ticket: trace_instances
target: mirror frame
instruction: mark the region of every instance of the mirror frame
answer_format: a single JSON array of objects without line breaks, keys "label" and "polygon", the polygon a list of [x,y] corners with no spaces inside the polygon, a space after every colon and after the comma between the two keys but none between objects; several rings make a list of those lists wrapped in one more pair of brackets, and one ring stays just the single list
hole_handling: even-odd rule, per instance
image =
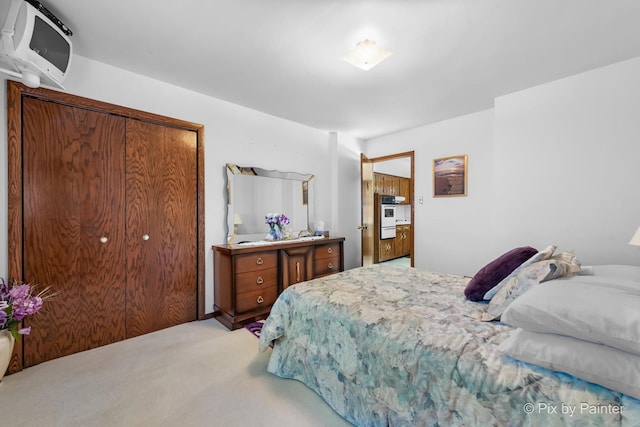
[{"label": "mirror frame", "polygon": [[235,234],[234,230],[230,228],[229,217],[235,213],[229,211],[232,204],[231,196],[233,176],[240,175],[257,176],[270,178],[292,180],[301,182],[301,186],[303,205],[306,205],[306,229],[297,230],[298,236],[311,235],[310,226],[313,222],[313,205],[315,197],[313,186],[315,176],[312,174],[303,174],[295,172],[283,172],[276,170],[270,170],[252,166],[242,166],[232,163],[226,163],[225,168],[225,198],[226,214],[224,224],[225,232],[228,244],[235,243],[242,241],[263,241],[267,232],[266,224],[264,232],[244,234]]}]

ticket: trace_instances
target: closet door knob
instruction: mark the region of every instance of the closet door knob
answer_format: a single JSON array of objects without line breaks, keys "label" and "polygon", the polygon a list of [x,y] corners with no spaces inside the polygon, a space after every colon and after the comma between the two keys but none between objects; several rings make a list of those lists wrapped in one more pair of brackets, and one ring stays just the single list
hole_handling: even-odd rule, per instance
[{"label": "closet door knob", "polygon": [[108,242],[108,238],[104,236],[100,238],[100,242],[103,243],[103,244]]},{"label": "closet door knob", "polygon": [[149,240],[150,236],[147,234],[146,234],[142,236],[142,239],[145,241]]}]

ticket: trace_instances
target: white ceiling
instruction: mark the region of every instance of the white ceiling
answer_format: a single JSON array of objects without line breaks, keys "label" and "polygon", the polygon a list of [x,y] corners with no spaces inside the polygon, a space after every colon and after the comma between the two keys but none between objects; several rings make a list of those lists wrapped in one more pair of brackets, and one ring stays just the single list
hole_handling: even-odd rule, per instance
[{"label": "white ceiling", "polygon": [[[39,0],[75,32],[72,38],[76,54],[326,131],[337,131],[365,139],[493,107],[494,97],[640,55],[640,0],[199,0]],[[394,54],[371,71],[362,71],[339,59],[363,38],[370,38]]]}]

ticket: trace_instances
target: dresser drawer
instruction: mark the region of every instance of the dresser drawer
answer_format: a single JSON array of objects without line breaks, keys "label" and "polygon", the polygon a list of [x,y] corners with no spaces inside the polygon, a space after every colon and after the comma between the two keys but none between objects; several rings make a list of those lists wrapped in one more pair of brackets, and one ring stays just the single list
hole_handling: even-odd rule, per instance
[{"label": "dresser drawer", "polygon": [[319,245],[315,247],[314,256],[314,260],[326,259],[340,256],[340,243],[330,243],[332,244]]},{"label": "dresser drawer", "polygon": [[315,277],[340,272],[340,257],[338,253],[334,256],[329,258],[317,259],[314,260],[314,269]]},{"label": "dresser drawer", "polygon": [[276,251],[270,251],[266,252],[259,252],[234,256],[235,271],[238,272],[257,271],[272,268],[277,268],[278,252]]},{"label": "dresser drawer", "polygon": [[269,268],[271,269],[260,270],[241,273],[235,273],[236,287],[236,292],[239,293],[264,289],[273,286],[277,286],[278,272],[277,268]]},{"label": "dresser drawer", "polygon": [[272,286],[264,289],[246,292],[236,294],[236,313],[242,313],[270,306],[274,303],[277,297],[277,286]]}]

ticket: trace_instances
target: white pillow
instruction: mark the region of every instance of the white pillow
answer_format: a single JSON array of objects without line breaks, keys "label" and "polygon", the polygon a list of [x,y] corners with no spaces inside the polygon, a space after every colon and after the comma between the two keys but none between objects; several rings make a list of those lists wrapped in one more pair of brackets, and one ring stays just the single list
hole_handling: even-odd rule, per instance
[{"label": "white pillow", "polygon": [[596,265],[591,267],[592,269],[592,276],[588,280],[592,281],[592,283],[604,283],[609,286],[619,287],[633,289],[640,289],[640,267],[627,265]]},{"label": "white pillow", "polygon": [[614,277],[632,280],[640,284],[640,266],[622,265],[596,265],[591,267],[592,269],[593,275],[597,276],[610,277]]},{"label": "white pillow", "polygon": [[511,303],[502,314],[501,322],[535,332],[559,334],[609,346],[625,351],[640,354],[640,287],[634,288],[624,281],[617,281],[611,278],[605,280],[596,276],[576,276],[569,279],[560,279],[544,283],[534,287]]},{"label": "white pillow", "polygon": [[543,334],[517,329],[498,346],[499,350],[517,359],[553,370],[567,373],[589,382],[595,383],[621,393],[640,399],[640,356],[602,345],[553,334]]}]

